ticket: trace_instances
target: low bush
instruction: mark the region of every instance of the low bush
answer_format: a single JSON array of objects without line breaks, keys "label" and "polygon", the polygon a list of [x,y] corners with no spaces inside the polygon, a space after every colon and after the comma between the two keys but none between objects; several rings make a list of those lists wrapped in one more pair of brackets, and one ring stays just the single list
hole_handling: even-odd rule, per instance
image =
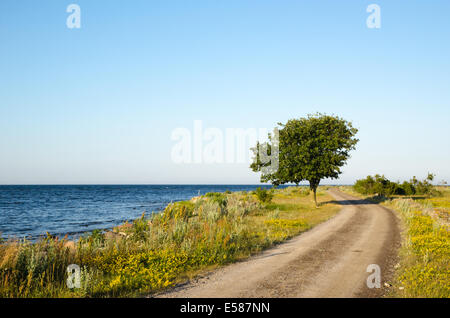
[{"label": "low bush", "polygon": [[372,176],[368,176],[364,179],[357,180],[352,188],[357,192],[366,195],[379,195],[388,197],[394,195],[427,195],[429,196],[438,194],[431,183],[434,178],[434,174],[429,174],[425,180],[420,181],[414,176],[409,182],[405,181],[402,183],[389,181],[384,175],[378,175]]},{"label": "low bush", "polygon": [[258,199],[261,203],[269,203],[272,201],[273,195],[272,191],[259,187],[255,190],[255,193]]}]

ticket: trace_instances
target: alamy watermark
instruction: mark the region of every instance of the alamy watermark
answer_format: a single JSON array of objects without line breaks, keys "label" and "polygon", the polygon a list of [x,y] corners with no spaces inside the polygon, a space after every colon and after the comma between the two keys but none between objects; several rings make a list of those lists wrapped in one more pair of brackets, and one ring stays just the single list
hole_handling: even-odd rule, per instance
[{"label": "alamy watermark", "polygon": [[72,29],[77,28],[75,29],[80,29],[81,27],[81,9],[79,5],[75,4],[71,4],[67,6],[66,12],[71,14],[67,17],[66,22],[66,24],[67,28]]},{"label": "alamy watermark", "polygon": [[75,264],[71,264],[67,267],[67,271],[68,277],[66,282],[69,289],[78,288],[82,287],[81,286],[81,270],[79,265]]},{"label": "alamy watermark", "polygon": [[[66,12],[71,14],[66,18],[66,24],[67,28],[72,29],[81,29],[81,7],[77,4],[71,4],[66,7]],[[381,28],[381,7],[377,4],[371,4],[366,7],[366,12],[371,14],[366,18],[366,24],[367,28],[373,29],[377,29]]]},{"label": "alamy watermark", "polygon": [[[196,164],[251,163],[254,158],[254,152],[250,149],[255,146],[259,140],[267,140],[270,130],[264,128],[230,128],[222,129],[215,127],[210,127],[204,128],[203,121],[199,120],[195,120],[191,129],[183,127],[175,128],[171,134],[171,140],[176,142],[173,146],[171,152],[171,161],[177,164]],[[277,128],[270,135],[270,147],[268,147],[266,142],[260,142],[258,151],[260,162],[273,171],[278,169],[279,160],[278,141],[279,137]]]},{"label": "alamy watermark", "polygon": [[373,29],[377,29],[381,28],[381,9],[379,5],[375,4],[371,4],[367,7],[366,12],[371,14],[367,17],[366,23],[367,27],[368,28]]},{"label": "alamy watermark", "polygon": [[368,276],[366,283],[368,288],[372,289],[373,288],[381,288],[381,269],[379,265],[375,264],[369,264],[366,270],[368,273],[372,273]]}]

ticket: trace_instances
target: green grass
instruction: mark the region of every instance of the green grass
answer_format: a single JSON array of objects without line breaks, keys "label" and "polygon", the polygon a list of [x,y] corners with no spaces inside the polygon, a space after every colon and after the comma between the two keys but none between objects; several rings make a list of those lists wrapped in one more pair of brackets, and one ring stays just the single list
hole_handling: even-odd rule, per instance
[{"label": "green grass", "polygon": [[350,187],[341,187],[341,189],[353,195],[374,200],[398,212],[404,227],[402,235],[402,246],[399,252],[400,262],[397,267],[391,291],[388,296],[393,297],[422,298],[426,297],[441,298],[450,298],[450,241],[448,216],[450,211],[450,189],[446,187],[436,187],[440,195],[433,197],[414,196],[407,198],[398,196],[387,200],[379,197],[373,198],[358,194]]},{"label": "green grass", "polygon": [[[274,191],[271,203],[261,203],[255,194],[242,192],[209,194],[189,201],[173,203],[166,207],[164,213],[156,214],[148,218],[144,216],[130,223],[125,224],[105,234],[97,231],[75,242],[49,237],[35,243],[25,241],[0,243],[0,297],[130,297],[157,292],[193,277],[201,272],[249,257],[273,245],[284,241],[328,219],[338,212],[339,208],[325,192],[325,188],[319,188],[319,200],[324,203],[316,209],[311,195],[303,188],[291,187]],[[67,274],[66,269],[69,264],[78,264],[81,268],[81,288],[69,289],[66,285]]]}]

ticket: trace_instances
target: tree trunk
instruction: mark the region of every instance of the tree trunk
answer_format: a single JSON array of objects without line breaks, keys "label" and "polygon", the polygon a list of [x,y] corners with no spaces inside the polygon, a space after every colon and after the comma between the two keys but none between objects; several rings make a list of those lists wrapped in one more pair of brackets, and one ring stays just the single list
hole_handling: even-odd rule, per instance
[{"label": "tree trunk", "polygon": [[309,180],[310,186],[310,190],[312,190],[314,194],[314,201],[317,208],[318,206],[317,200],[317,196],[316,194],[318,186],[319,186],[320,180]]},{"label": "tree trunk", "polygon": [[314,201],[317,208],[318,206],[316,194],[317,187],[316,186],[313,190],[314,196]]}]

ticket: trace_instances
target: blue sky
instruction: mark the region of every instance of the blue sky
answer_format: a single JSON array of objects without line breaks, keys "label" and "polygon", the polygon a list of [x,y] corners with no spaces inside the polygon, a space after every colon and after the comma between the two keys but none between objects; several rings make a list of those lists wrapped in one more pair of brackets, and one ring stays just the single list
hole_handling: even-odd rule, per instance
[{"label": "blue sky", "polygon": [[[47,1],[1,0],[0,6],[0,184],[202,183],[259,183],[259,177],[244,164],[175,164],[171,159],[171,132],[178,127],[192,128],[194,120],[202,120],[205,127],[230,128],[272,128],[279,122],[317,112],[336,114],[351,121],[359,130],[359,143],[337,183],[350,183],[369,174],[382,173],[395,180],[426,176],[429,171],[450,182],[450,124],[450,1],[289,1],[283,0],[171,1]],[[73,2],[81,7],[81,29],[66,28],[66,8]],[[381,7],[381,29],[368,29],[366,7],[373,2]]]}]

